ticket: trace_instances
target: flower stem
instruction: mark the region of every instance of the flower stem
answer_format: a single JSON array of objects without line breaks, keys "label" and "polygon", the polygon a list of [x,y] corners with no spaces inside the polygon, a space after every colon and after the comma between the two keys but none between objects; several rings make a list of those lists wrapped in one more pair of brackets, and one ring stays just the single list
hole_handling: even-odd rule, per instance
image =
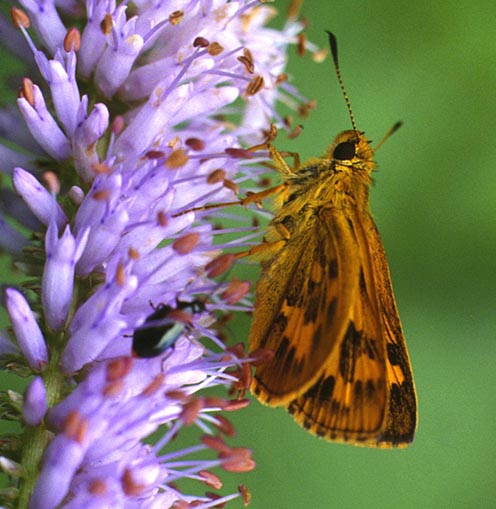
[{"label": "flower stem", "polygon": [[[19,490],[19,498],[18,509],[28,509],[29,505],[29,500],[39,475],[41,468],[41,460],[52,435],[53,435],[47,428],[44,421],[37,426],[26,426],[22,437],[21,438],[23,445],[21,463],[24,469],[24,475],[20,481]],[[43,371],[42,374],[47,393],[47,399],[49,407],[53,406],[63,398],[67,391],[67,386],[65,378],[58,364],[60,355],[56,348],[54,348],[51,355],[50,362]]]}]

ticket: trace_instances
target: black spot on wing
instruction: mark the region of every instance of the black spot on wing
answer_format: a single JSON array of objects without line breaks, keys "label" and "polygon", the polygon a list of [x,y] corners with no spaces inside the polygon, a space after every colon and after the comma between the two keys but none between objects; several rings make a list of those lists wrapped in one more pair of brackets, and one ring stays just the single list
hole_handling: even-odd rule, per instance
[{"label": "black spot on wing", "polygon": [[[309,292],[309,294],[313,294],[316,289],[318,288],[318,284],[311,279],[309,279],[307,283],[307,287]],[[312,299],[312,301],[314,300],[316,299]]]},{"label": "black spot on wing", "polygon": [[304,369],[304,357],[298,360],[295,356],[296,351],[290,339],[285,335],[280,342],[278,348],[275,350],[274,365],[279,367],[280,371],[286,371],[288,370],[295,375],[300,375]]},{"label": "black spot on wing", "polygon": [[353,386],[353,390],[354,398],[357,400],[362,400],[363,396],[363,384],[361,380],[356,380]]},{"label": "black spot on wing", "polygon": [[291,284],[287,287],[285,295],[285,299],[289,307],[302,307],[302,296],[303,298],[302,286],[303,282],[300,277],[295,276]]},{"label": "black spot on wing", "polygon": [[412,441],[415,433],[416,425],[416,402],[414,390],[411,380],[408,380],[401,384],[394,383],[390,385],[388,419],[386,428],[380,437],[380,441],[390,443],[393,445],[410,443]]},{"label": "black spot on wing", "polygon": [[[317,436],[321,438],[326,437],[328,433],[327,430],[322,427],[318,427],[315,432]],[[310,425],[306,426],[304,425],[305,428],[309,429],[310,427]]]},{"label": "black spot on wing", "polygon": [[378,341],[374,339],[365,338],[367,339],[363,341],[363,350],[364,352],[368,357],[369,358],[373,360],[377,360],[381,358],[378,347]]},{"label": "black spot on wing", "polygon": [[319,396],[322,401],[326,401],[330,399],[332,396],[335,384],[335,377],[331,375],[326,378],[322,380],[321,387],[320,386]]},{"label": "black spot on wing", "polygon": [[283,333],[286,329],[288,324],[288,317],[283,313],[279,313],[275,319],[272,324],[272,331],[271,331],[275,336],[279,336],[283,334]]},{"label": "black spot on wing", "polygon": [[260,342],[260,347],[266,347],[269,337],[275,337],[279,338],[283,335],[288,323],[288,317],[283,313],[279,313],[272,322],[270,327],[269,327],[267,332]]},{"label": "black spot on wing", "polygon": [[320,346],[322,339],[322,326],[320,323],[317,328],[314,332],[312,339],[312,350],[317,350]]},{"label": "black spot on wing", "polygon": [[300,193],[300,191],[297,191],[290,193],[284,203],[285,204],[289,203],[295,199]]},{"label": "black spot on wing", "polygon": [[325,378],[323,376],[312,386],[304,393],[303,399],[312,399],[320,404],[325,403],[331,400],[335,385],[335,377],[331,375]]},{"label": "black spot on wing", "polygon": [[338,275],[338,263],[336,257],[329,262],[328,269],[328,276],[333,279],[337,277]]},{"label": "black spot on wing", "polygon": [[331,413],[337,415],[342,409],[342,404],[341,400],[337,399],[332,399],[331,404]]},{"label": "black spot on wing", "polygon": [[359,283],[360,291],[362,295],[366,295],[367,293],[367,288],[364,274],[363,267],[360,268]]},{"label": "black spot on wing", "polygon": [[[256,385],[251,387],[251,391],[257,396],[258,396],[261,394],[262,390],[262,385],[260,382],[259,385]],[[258,379],[255,375],[255,377],[257,380],[258,382]]]},{"label": "black spot on wing", "polygon": [[360,346],[362,334],[362,332],[356,329],[353,321],[350,321],[348,328],[345,335],[344,342],[344,346],[349,349],[355,349]]},{"label": "black spot on wing", "polygon": [[327,317],[328,323],[332,320],[335,314],[337,302],[337,298],[333,298],[329,303],[327,310]]},{"label": "black spot on wing", "polygon": [[304,324],[307,324],[311,322],[316,322],[320,307],[320,303],[319,299],[315,298],[310,298],[305,310],[304,315]]},{"label": "black spot on wing", "polygon": [[376,385],[373,380],[368,379],[365,385],[365,396],[367,400],[372,400],[375,398],[376,392]]},{"label": "black spot on wing", "polygon": [[291,343],[287,337],[283,337],[279,344],[278,348],[275,351],[275,361],[279,363],[283,361],[287,362],[287,359],[292,359],[294,355],[294,348],[290,348]]},{"label": "black spot on wing", "polygon": [[361,338],[362,332],[356,330],[354,323],[350,321],[348,328],[341,344],[339,363],[339,371],[345,382],[351,382],[354,378],[354,368],[356,356],[361,343]]},{"label": "black spot on wing", "polygon": [[403,357],[401,347],[399,347],[396,343],[388,342],[387,345],[387,354],[389,362],[394,366],[401,365],[403,360]]}]

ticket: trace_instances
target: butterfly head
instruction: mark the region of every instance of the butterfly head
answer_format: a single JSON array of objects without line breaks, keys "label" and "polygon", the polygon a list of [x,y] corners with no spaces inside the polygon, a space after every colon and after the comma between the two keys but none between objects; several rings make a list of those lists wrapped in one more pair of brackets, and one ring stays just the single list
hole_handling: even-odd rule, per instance
[{"label": "butterfly head", "polygon": [[374,165],[373,160],[373,151],[368,140],[365,137],[363,132],[352,130],[347,130],[340,133],[335,139],[328,151],[327,157],[335,161],[338,165],[349,166],[363,165],[364,164],[372,170]]}]

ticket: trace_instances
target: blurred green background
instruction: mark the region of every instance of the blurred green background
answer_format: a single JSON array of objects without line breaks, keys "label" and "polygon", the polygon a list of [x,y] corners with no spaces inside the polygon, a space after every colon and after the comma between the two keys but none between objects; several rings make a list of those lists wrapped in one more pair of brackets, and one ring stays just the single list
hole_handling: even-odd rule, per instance
[{"label": "blurred green background", "polygon": [[[332,30],[338,38],[341,69],[359,128],[377,142],[395,121],[402,119],[405,125],[377,152],[378,170],[372,196],[372,209],[386,248],[397,299],[413,365],[419,400],[419,426],[415,442],[406,450],[372,450],[325,442],[300,429],[283,410],[266,408],[255,402],[247,410],[231,415],[239,433],[236,442],[253,448],[258,465],[254,472],[225,479],[231,487],[242,480],[247,483],[253,496],[252,509],[403,508],[496,508],[496,440],[496,378],[495,271],[496,249],[496,175],[493,133],[496,115],[496,51],[493,2],[487,1],[470,2],[340,1],[306,0],[301,11],[309,21],[308,38],[323,48],[328,44],[324,30]],[[304,122],[304,131],[294,142],[278,137],[278,148],[300,152],[302,158],[322,154],[338,132],[351,126],[330,60],[316,65],[309,57],[301,58],[292,53],[289,72],[304,95],[318,101],[318,107]],[[283,16],[290,1],[280,0],[274,3]],[[237,337],[246,337],[246,331],[238,331]]]},{"label": "blurred green background", "polygon": [[[324,30],[332,30],[338,38],[341,70],[359,128],[377,142],[397,119],[405,124],[377,153],[376,187],[372,190],[372,209],[387,251],[396,295],[412,361],[419,399],[419,425],[415,442],[406,450],[370,450],[322,441],[301,430],[283,410],[264,407],[255,402],[236,419],[239,440],[253,448],[259,466],[246,480],[253,495],[252,509],[399,508],[496,508],[496,274],[496,165],[494,133],[496,113],[496,46],[493,2],[417,1],[339,1],[305,0],[301,13],[309,21],[308,38],[323,48],[328,44]],[[307,97],[317,99],[318,107],[304,122],[304,131],[294,142],[278,137],[278,148],[301,152],[303,158],[321,154],[339,131],[350,128],[348,114],[329,59],[320,65],[292,54],[289,71],[295,83]],[[288,0],[274,3],[284,15]]]}]

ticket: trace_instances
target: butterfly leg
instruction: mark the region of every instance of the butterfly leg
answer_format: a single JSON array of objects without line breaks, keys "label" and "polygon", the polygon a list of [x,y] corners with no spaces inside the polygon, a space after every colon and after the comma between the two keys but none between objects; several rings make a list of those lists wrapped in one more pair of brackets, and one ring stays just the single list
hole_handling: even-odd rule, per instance
[{"label": "butterfly leg", "polygon": [[281,223],[276,223],[273,227],[273,233],[270,240],[264,239],[261,243],[254,246],[247,250],[239,252],[235,254],[235,259],[238,259],[246,257],[253,257],[258,260],[261,261],[275,257],[285,245],[290,238],[290,231]]},{"label": "butterfly leg", "polygon": [[[282,152],[278,151],[275,147],[269,144],[268,148],[269,148],[270,155],[275,165],[277,171],[284,176],[295,176],[295,169],[299,168],[300,164],[299,154],[295,152]],[[293,169],[288,165],[284,158],[285,157],[293,157]]]},{"label": "butterfly leg", "polygon": [[279,240],[272,242],[265,242],[265,241],[260,244],[254,246],[247,250],[235,253],[235,259],[238,259],[246,257],[253,257],[258,260],[262,260],[269,259],[274,256],[283,248],[286,243],[286,240]]},{"label": "butterfly leg", "polygon": [[173,218],[192,212],[196,212],[208,210],[217,209],[238,205],[246,206],[252,203],[260,204],[262,200],[270,196],[281,192],[287,188],[287,184],[281,184],[257,193],[250,193],[244,198],[235,201],[220,203],[205,205],[184,210],[172,215]]}]

